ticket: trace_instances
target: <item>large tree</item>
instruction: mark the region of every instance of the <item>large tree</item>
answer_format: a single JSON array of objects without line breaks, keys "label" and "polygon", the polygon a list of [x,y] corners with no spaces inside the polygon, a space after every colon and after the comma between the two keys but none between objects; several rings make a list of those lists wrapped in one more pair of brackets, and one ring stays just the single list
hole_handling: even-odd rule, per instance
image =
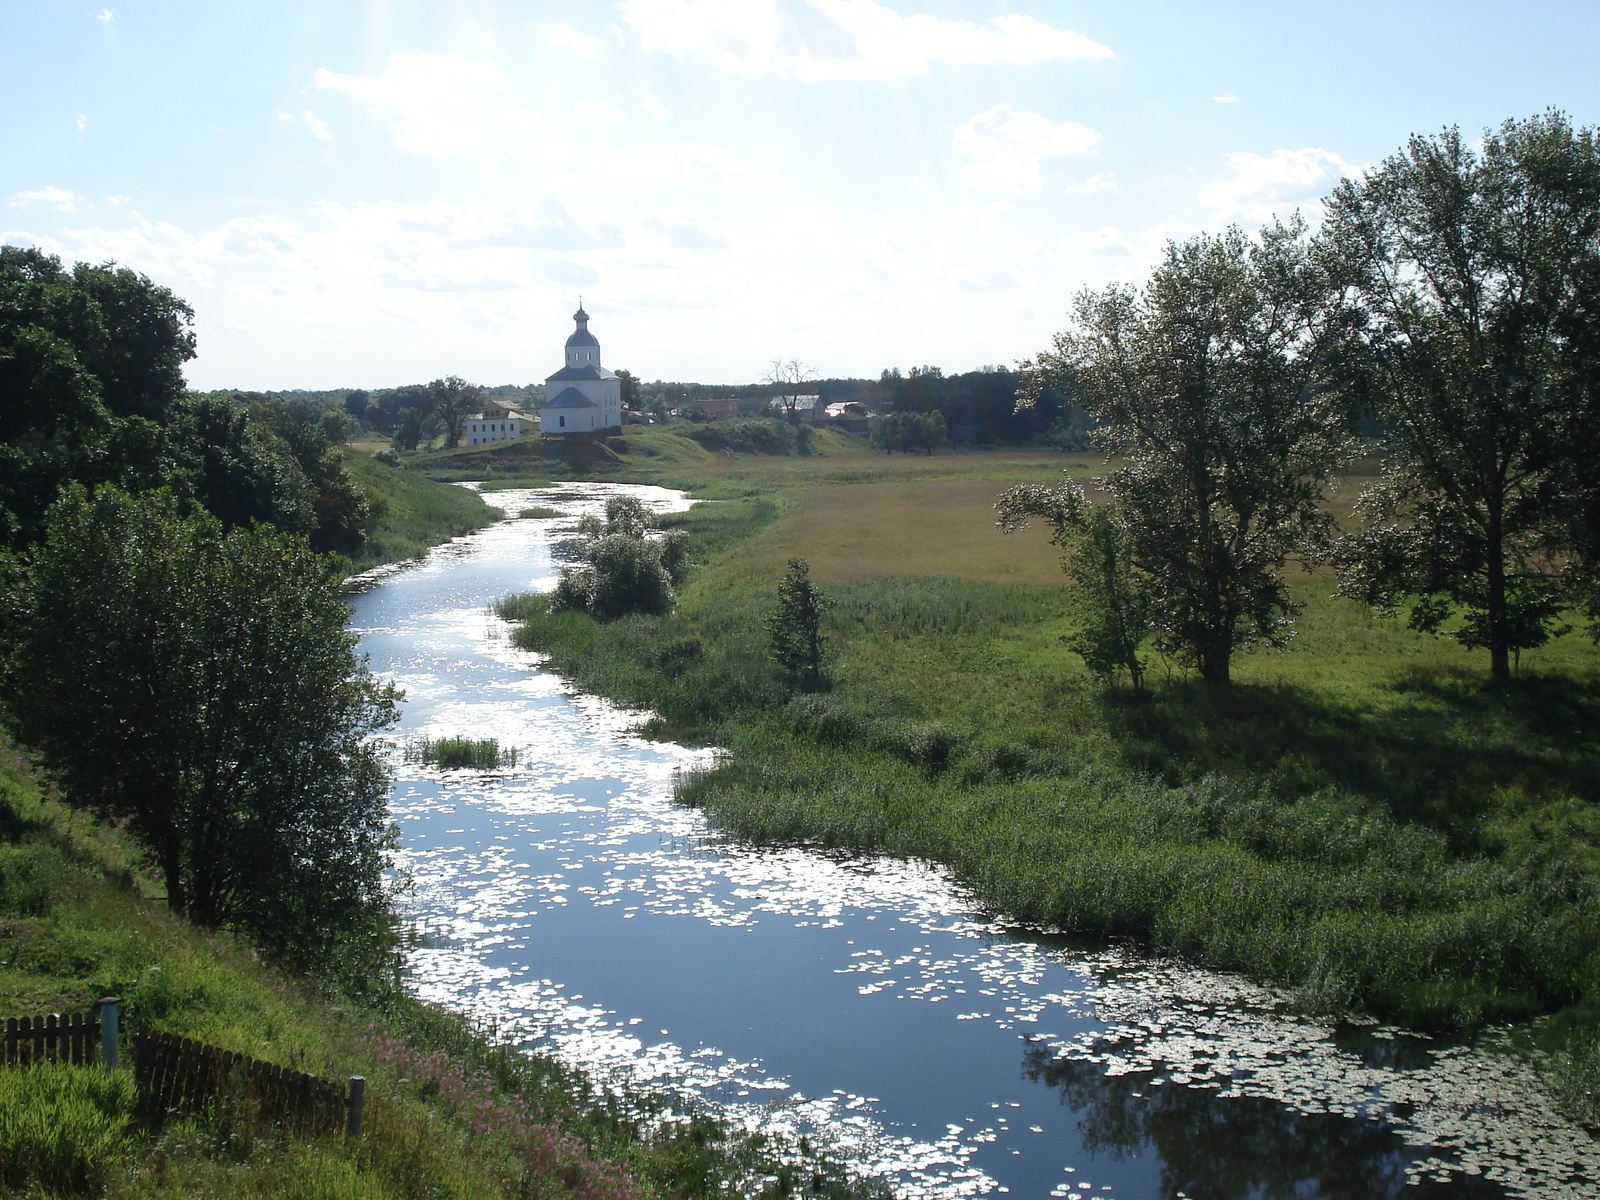
[{"label": "large tree", "polygon": [[9,652],[0,686],[15,729],[76,802],[126,823],[162,872],[170,905],[200,924],[246,930],[262,945],[291,961],[314,963],[337,943],[386,920],[387,773],[369,735],[393,720],[395,692],[369,674],[356,658],[334,560],[313,553],[303,539],[261,526],[227,531],[209,514],[186,515],[166,491],[130,496],[106,487],[93,494],[74,484],[53,510],[25,569],[11,559],[5,618]]},{"label": "large tree", "polygon": [[192,313],[183,302],[142,275],[114,265],[64,267],[59,259],[32,248],[0,246],[0,541],[19,545],[32,539],[61,486],[69,480],[98,481],[145,476],[172,460],[163,430],[184,395],[182,364],[193,356]]},{"label": "large tree", "polygon": [[762,381],[771,387],[773,406],[793,424],[800,420],[799,408],[802,396],[809,395],[804,389],[815,386],[818,378],[816,371],[797,359],[784,360],[775,359],[770,362]]},{"label": "large tree", "polygon": [[427,388],[432,399],[433,413],[443,423],[447,448],[458,447],[468,417],[483,408],[486,397],[483,389],[455,375],[433,381]]},{"label": "large tree", "polygon": [[1561,583],[1586,546],[1574,540],[1575,502],[1594,490],[1596,330],[1600,330],[1600,150],[1593,129],[1574,129],[1565,116],[1553,112],[1487,132],[1478,150],[1454,128],[1432,137],[1418,137],[1374,171],[1343,183],[1329,201],[1326,231],[1332,261],[1348,272],[1350,310],[1365,340],[1377,415],[1386,429],[1383,479],[1364,497],[1369,526],[1345,548],[1343,589],[1388,610],[1410,600],[1413,626],[1436,630],[1458,611],[1465,616],[1455,635],[1465,644],[1489,649],[1493,678],[1508,679],[1512,653],[1541,643],[1564,601]]},{"label": "large tree", "polygon": [[1279,644],[1290,634],[1291,602],[1280,572],[1290,555],[1317,555],[1331,526],[1321,502],[1326,481],[1348,451],[1348,417],[1332,364],[1325,275],[1318,267],[1302,224],[1270,226],[1255,241],[1236,229],[1171,245],[1143,288],[1115,286],[1078,295],[1073,327],[1055,337],[1053,348],[1027,366],[1024,400],[1047,386],[1074,396],[1099,423],[1097,441],[1124,461],[1105,481],[1131,544],[1132,565],[1148,580],[1154,630],[1162,649],[1197,668],[1207,682],[1227,682],[1234,651],[1256,642]]}]

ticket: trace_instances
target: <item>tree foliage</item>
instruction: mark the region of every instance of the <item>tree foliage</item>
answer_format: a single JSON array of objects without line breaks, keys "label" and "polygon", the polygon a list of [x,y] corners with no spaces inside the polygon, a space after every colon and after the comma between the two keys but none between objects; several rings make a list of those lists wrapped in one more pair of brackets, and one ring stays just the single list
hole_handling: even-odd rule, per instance
[{"label": "tree foliage", "polygon": [[920,449],[930,456],[949,444],[948,427],[942,413],[936,410],[925,412],[894,412],[872,416],[868,423],[868,441],[871,446],[888,454],[896,452],[905,453]]},{"label": "tree foliage", "polygon": [[1171,245],[1143,288],[1119,286],[1079,294],[1074,325],[1028,368],[1033,384],[1073,394],[1097,422],[1096,439],[1125,462],[1104,481],[1130,540],[1131,561],[1150,580],[1151,618],[1162,650],[1195,667],[1210,682],[1227,682],[1234,652],[1253,643],[1282,644],[1290,634],[1292,605],[1279,571],[1291,555],[1321,554],[1332,524],[1321,503],[1329,475],[1350,451],[1348,414],[1336,370],[1339,327],[1327,301],[1329,282],[1311,252],[1302,224],[1268,227],[1256,242],[1236,229]]},{"label": "tree foliage", "polygon": [[171,906],[202,925],[240,929],[286,961],[313,966],[343,944],[386,928],[387,773],[369,735],[393,720],[396,692],[370,675],[355,657],[337,568],[298,538],[262,526],[228,531],[209,514],[183,515],[176,499],[166,491],[130,496],[106,487],[93,494],[74,484],[55,507],[25,569],[13,558],[6,622],[10,651],[0,682],[15,730],[79,803],[126,824],[159,866]]},{"label": "tree foliage", "polygon": [[775,605],[765,620],[771,656],[781,667],[800,678],[807,687],[818,687],[823,679],[825,640],[821,628],[822,619],[832,604],[810,581],[808,564],[805,559],[791,558],[784,576],[778,585]]},{"label": "tree foliage", "polygon": [[551,597],[551,611],[581,611],[603,621],[631,614],[659,615],[671,611],[676,601],[675,587],[683,581],[687,568],[688,538],[681,530],[656,533],[654,517],[640,500],[631,496],[614,496],[607,501],[605,521],[587,515],[579,521],[578,538],[567,545],[582,562],[563,569]]},{"label": "tree foliage", "polygon": [[1031,518],[1041,519],[1052,529],[1051,542],[1061,548],[1062,567],[1068,579],[1067,614],[1075,629],[1062,639],[1103,683],[1112,683],[1125,671],[1133,688],[1142,688],[1146,664],[1139,651],[1151,633],[1154,604],[1147,575],[1134,566],[1135,537],[1113,503],[1090,504],[1082,487],[1068,478],[1056,485],[1024,484],[1008,489],[997,502],[998,526],[1004,534],[1026,528]]},{"label": "tree foliage", "polygon": [[187,305],[143,276],[111,264],[64,269],[58,259],[35,250],[0,246],[0,543],[24,547],[41,535],[45,514],[67,484],[114,484],[128,491],[168,488],[185,504],[203,506],[231,527],[258,521],[309,535],[315,549],[353,554],[365,539],[373,520],[366,495],[347,473],[339,445],[349,424],[346,414],[320,403],[233,392],[195,393],[185,391],[181,366],[195,352]]},{"label": "tree foliage", "polygon": [[773,406],[791,423],[797,423],[801,419],[798,409],[801,396],[807,393],[802,390],[815,384],[818,374],[811,368],[797,359],[782,360],[776,358],[770,362],[768,371],[763,375],[763,382],[771,387]]},{"label": "tree foliage", "polygon": [[1512,653],[1541,644],[1572,593],[1570,584],[1592,577],[1600,540],[1594,539],[1600,432],[1600,146],[1592,129],[1575,130],[1563,115],[1553,112],[1487,132],[1479,151],[1454,130],[1418,138],[1363,178],[1344,181],[1329,201],[1326,231],[1331,259],[1347,273],[1348,309],[1362,339],[1375,411],[1385,428],[1386,454],[1381,481],[1362,498],[1368,527],[1344,546],[1341,589],[1390,611],[1409,600],[1413,626],[1435,631],[1458,611],[1464,618],[1453,634],[1466,645],[1488,648],[1493,678],[1508,678]]},{"label": "tree foliage", "polygon": [[450,376],[431,382],[427,388],[431,403],[432,414],[438,418],[444,430],[447,449],[459,446],[468,416],[483,409],[485,397],[483,389],[457,376]]}]

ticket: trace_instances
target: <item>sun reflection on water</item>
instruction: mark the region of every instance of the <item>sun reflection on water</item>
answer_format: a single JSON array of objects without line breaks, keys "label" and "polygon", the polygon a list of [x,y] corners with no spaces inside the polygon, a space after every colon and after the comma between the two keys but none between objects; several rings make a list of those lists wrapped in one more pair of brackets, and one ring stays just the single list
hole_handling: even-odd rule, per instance
[{"label": "sun reflection on water", "polygon": [[[678,492],[587,483],[495,494],[507,512],[549,505],[560,518],[507,520],[454,543],[410,570],[375,578],[358,598],[355,622],[374,664],[408,692],[400,739],[470,733],[519,750],[517,769],[485,774],[406,763],[396,746],[393,810],[415,886],[409,904],[429,943],[411,955],[410,978],[417,994],[494,1019],[502,1030],[609,1081],[630,1081],[710,1102],[747,1128],[811,1137],[912,1197],[1260,1194],[1341,1195],[1592,1195],[1600,1166],[1592,1139],[1562,1119],[1538,1089],[1528,1066],[1494,1045],[1436,1045],[1381,1025],[1336,1027],[1294,1014],[1275,990],[1114,948],[1078,948],[1047,930],[1020,928],[977,912],[943,869],[925,863],[802,848],[756,848],[728,841],[672,799],[672,772],[704,761],[710,752],[643,740],[632,732],[640,716],[572,692],[515,647],[485,605],[502,593],[552,585],[551,544],[617,492],[636,493],[661,512],[687,506]],[[877,1069],[878,1055],[903,1036],[917,1049]],[[1210,1171],[1212,1190],[1188,1191],[1194,1170]],[[1298,1163],[1259,1149],[1300,1146]],[[1224,1142],[1201,1136],[1218,1125],[1233,1128]]]}]

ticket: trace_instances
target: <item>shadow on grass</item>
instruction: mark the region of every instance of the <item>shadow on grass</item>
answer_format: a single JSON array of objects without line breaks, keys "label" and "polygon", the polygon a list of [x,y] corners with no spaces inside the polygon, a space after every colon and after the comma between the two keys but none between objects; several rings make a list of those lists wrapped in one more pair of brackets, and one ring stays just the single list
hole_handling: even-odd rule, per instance
[{"label": "shadow on grass", "polygon": [[1101,701],[1108,725],[1128,764],[1175,782],[1212,771],[1263,770],[1278,774],[1294,792],[1334,785],[1383,801],[1398,820],[1434,825],[1464,843],[1491,806],[1509,799],[1536,803],[1571,796],[1590,802],[1600,798],[1600,680],[1532,676],[1494,687],[1467,673],[1419,670],[1404,675],[1391,687],[1395,702],[1379,710],[1346,705],[1309,689],[1285,685],[1236,684],[1219,690],[1193,680],[1146,693],[1107,692]]}]

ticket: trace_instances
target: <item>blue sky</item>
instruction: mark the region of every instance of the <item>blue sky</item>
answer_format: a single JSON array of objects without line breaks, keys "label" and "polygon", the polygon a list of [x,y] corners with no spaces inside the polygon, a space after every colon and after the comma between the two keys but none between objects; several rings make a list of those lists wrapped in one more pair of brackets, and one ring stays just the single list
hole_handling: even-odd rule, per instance
[{"label": "blue sky", "polygon": [[927,362],[955,372],[1024,358],[1046,345],[1079,288],[1141,277],[1166,239],[1306,209],[1341,176],[1393,153],[1409,135],[1456,124],[1468,131],[1558,106],[1580,124],[1600,123],[1600,3],[1152,3],[896,0],[640,0],[569,2],[68,3],[0,0],[0,240],[140,269],[194,305],[200,353],[187,372],[194,387],[392,386],[451,373],[486,383],[534,381],[554,370],[580,292],[610,365],[650,378],[750,382],[775,358],[800,358],[824,375],[866,375]]}]

